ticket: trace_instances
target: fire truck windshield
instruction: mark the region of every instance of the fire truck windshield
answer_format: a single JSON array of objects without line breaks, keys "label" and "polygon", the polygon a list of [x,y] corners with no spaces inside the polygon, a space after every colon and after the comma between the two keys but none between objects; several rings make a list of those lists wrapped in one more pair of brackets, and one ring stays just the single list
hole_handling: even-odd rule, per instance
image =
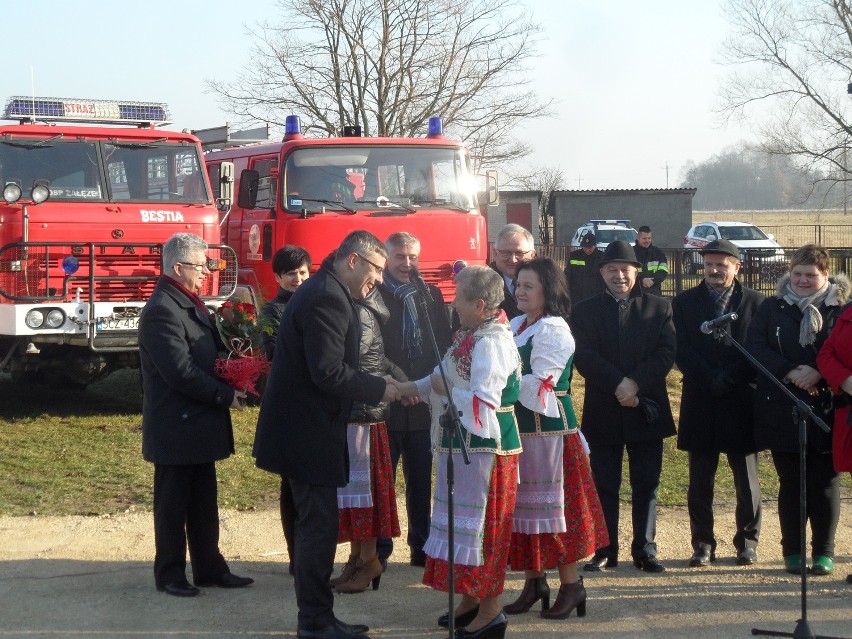
[{"label": "fire truck windshield", "polygon": [[209,203],[210,199],[200,172],[200,161],[196,147],[183,143],[170,143],[162,139],[140,142],[105,141],[78,139],[15,137],[7,135],[0,142],[0,184],[16,183],[22,188],[24,198],[29,198],[33,184],[38,180],[46,180],[49,184],[51,201],[153,202],[196,203]]},{"label": "fire truck windshield", "polygon": [[329,209],[354,210],[374,210],[378,207],[394,209],[410,213],[429,208],[449,208],[466,212],[476,208],[476,186],[471,174],[466,150],[460,147],[351,145],[300,147],[288,155],[285,168],[284,208],[294,211],[317,208],[319,202]]}]

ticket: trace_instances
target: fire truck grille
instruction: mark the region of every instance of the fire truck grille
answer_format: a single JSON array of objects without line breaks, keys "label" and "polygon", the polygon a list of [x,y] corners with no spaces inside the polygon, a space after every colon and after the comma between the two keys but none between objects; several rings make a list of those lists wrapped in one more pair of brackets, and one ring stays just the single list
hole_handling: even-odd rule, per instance
[{"label": "fire truck grille", "polygon": [[[160,245],[152,244],[136,245],[98,244],[19,243],[8,245],[0,251],[0,296],[15,301],[45,301],[66,302],[74,300],[115,302],[144,301],[150,297],[160,273]],[[235,291],[237,270],[235,255],[229,247],[211,245],[207,257],[217,263],[218,269],[212,271],[205,281],[201,296],[208,298],[229,297]]]}]

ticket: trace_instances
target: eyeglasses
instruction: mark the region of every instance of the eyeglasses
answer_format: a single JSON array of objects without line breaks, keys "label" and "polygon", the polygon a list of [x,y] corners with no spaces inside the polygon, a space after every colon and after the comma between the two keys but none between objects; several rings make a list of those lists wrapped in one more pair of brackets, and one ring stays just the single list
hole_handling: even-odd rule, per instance
[{"label": "eyeglasses", "polygon": [[357,253],[355,254],[369,264],[375,271],[377,275],[382,275],[384,268],[379,266],[362,255]]},{"label": "eyeglasses", "polygon": [[532,252],[532,249],[525,251],[520,251],[502,250],[496,249],[496,251],[501,257],[505,258],[509,258],[513,257],[519,260],[523,259]]},{"label": "eyeglasses", "polygon": [[211,270],[211,265],[209,261],[202,264],[197,264],[185,262],[178,262],[178,264],[189,267],[194,267],[195,271],[201,272],[205,270]]}]

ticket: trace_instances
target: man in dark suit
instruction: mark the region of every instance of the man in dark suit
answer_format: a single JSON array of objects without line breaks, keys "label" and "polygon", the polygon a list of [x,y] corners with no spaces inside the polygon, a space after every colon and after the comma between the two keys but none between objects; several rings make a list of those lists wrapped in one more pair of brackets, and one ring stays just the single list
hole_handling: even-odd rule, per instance
[{"label": "man in dark suit", "polygon": [[[391,316],[382,329],[385,354],[392,362],[401,368],[409,380],[420,379],[430,374],[437,363],[424,319],[420,316],[416,288],[410,281],[411,272],[419,267],[420,240],[412,234],[400,232],[387,237],[385,244],[388,254],[386,271],[380,291]],[[410,550],[410,565],[425,567],[426,558],[423,548],[429,533],[431,500],[432,455],[430,438],[431,416],[428,405],[421,403],[407,406],[395,401],[391,406],[386,422],[394,472],[401,456],[406,487],[406,507],[408,522],[407,540]],[[433,301],[425,300],[440,355],[450,346],[451,334],[447,312],[441,292],[436,286],[428,285]],[[379,557],[385,561],[393,549],[392,540],[382,538],[379,542]]]},{"label": "man in dark suit", "polygon": [[[174,596],[193,596],[198,594],[198,586],[242,587],[251,584],[254,580],[233,575],[218,548],[219,527],[215,462],[228,457],[235,450],[229,408],[241,409],[239,401],[246,393],[236,391],[213,375],[218,346],[216,328],[210,313],[198,296],[208,272],[206,252],[208,246],[199,236],[180,232],[169,239],[162,249],[163,273],[142,312],[139,327],[140,354],[143,389],[143,457],[154,464],[155,583],[158,589]],[[185,575],[187,542],[192,566],[194,586],[189,585]]]},{"label": "man in dark suit", "polygon": [[644,294],[640,285],[636,285],[639,263],[631,246],[622,240],[608,244],[601,261],[600,271],[606,287],[605,291],[578,304],[572,313],[571,326],[576,343],[575,362],[577,370],[586,379],[582,429],[590,448],[590,463],[606,521],[611,545],[597,550],[585,571],[617,566],[619,501],[623,453],[627,449],[631,491],[633,534],[631,550],[634,565],[647,572],[663,572],[664,568],[656,558],[656,501],[662,465],[663,438],[676,434],[666,386],[666,377],[674,362],[676,339],[670,303],[665,298]]},{"label": "man in dark suit", "polygon": [[328,583],[332,573],[338,533],[337,488],[346,485],[350,474],[345,425],[354,400],[374,405],[399,399],[397,385],[383,378],[358,371],[361,330],[354,300],[363,298],[381,282],[387,253],[380,240],[366,231],[350,232],[333,255],[326,258],[318,272],[299,287],[290,300],[282,317],[271,369],[259,416],[253,453],[259,468],[288,477],[297,511],[296,530],[295,582],[298,608],[298,638],[349,639],[367,632],[367,626],[346,624],[334,617],[332,590]]},{"label": "man in dark suit", "polygon": [[688,506],[693,554],[689,561],[690,568],[708,566],[715,558],[716,543],[713,512],[714,482],[720,454],[725,453],[733,475],[737,503],[735,515],[737,529],[733,539],[739,565],[752,565],[757,559],[756,552],[761,522],[761,499],[753,420],[753,392],[754,369],[728,338],[722,339],[700,331],[701,323],[731,312],[737,313],[738,319],[726,327],[733,338],[743,343],[752,317],[764,298],[759,292],[743,287],[736,278],[740,268],[739,251],[729,240],[712,241],[701,252],[704,264],[704,281],[674,298],[672,305],[678,344],[676,362],[684,377],[678,434],[678,448],[689,452]]},{"label": "man in dark suit", "polygon": [[506,224],[498,233],[494,246],[494,260],[490,266],[502,276],[504,283],[504,300],[499,307],[505,311],[507,316],[511,319],[520,315],[514,295],[514,282],[517,266],[519,262],[532,259],[536,256],[533,237],[528,230],[517,224]]}]

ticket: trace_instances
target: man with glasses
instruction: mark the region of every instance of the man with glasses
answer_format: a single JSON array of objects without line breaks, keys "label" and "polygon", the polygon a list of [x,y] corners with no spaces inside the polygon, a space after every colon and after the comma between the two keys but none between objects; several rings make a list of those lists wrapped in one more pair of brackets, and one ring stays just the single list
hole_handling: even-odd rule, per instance
[{"label": "man with glasses", "polygon": [[[154,464],[155,581],[157,589],[175,596],[189,597],[199,594],[198,587],[213,586],[232,588],[250,585],[254,580],[233,575],[219,549],[219,526],[215,462],[234,453],[233,434],[229,408],[242,409],[239,400],[246,394],[232,388],[214,375],[214,366],[218,353],[217,329],[210,313],[198,295],[208,274],[207,244],[197,235],[179,233],[168,239],[162,250],[163,273],[142,312],[139,327],[140,358],[143,389],[143,457]],[[187,542],[192,566],[194,586],[189,584],[185,574]]]},{"label": "man with glasses", "polygon": [[338,534],[337,488],[347,485],[349,474],[346,427],[354,400],[373,405],[400,399],[398,388],[391,380],[358,371],[361,331],[354,300],[365,298],[382,280],[387,251],[380,240],[366,231],[354,231],[345,238],[334,254],[324,260],[319,271],[296,290],[283,312],[267,385],[259,416],[253,452],[259,468],[285,476],[290,483],[296,509],[295,578],[298,610],[298,638],[337,639],[363,638],[367,626],[347,624],[335,618],[333,610],[333,593],[328,581],[332,574]]},{"label": "man with glasses", "polygon": [[502,276],[504,281],[504,300],[500,307],[510,319],[520,315],[514,295],[514,282],[517,266],[519,262],[532,259],[536,256],[532,234],[528,230],[517,224],[507,224],[499,231],[494,246],[494,260],[490,266]]}]

